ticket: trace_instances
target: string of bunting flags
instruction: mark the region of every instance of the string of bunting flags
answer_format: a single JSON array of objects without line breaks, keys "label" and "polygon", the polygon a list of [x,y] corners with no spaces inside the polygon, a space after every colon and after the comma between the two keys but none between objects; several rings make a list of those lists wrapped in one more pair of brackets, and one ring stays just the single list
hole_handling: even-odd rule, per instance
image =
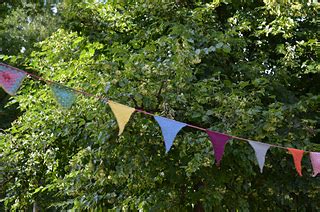
[{"label": "string of bunting flags", "polygon": [[136,109],[107,99],[101,96],[98,96],[68,87],[59,83],[44,79],[38,76],[0,62],[0,85],[7,94],[11,95],[15,95],[19,89],[24,79],[28,76],[34,79],[45,82],[49,85],[54,97],[58,103],[60,105],[64,108],[69,109],[75,102],[78,94],[82,94],[86,96],[96,97],[109,105],[117,121],[119,130],[118,135],[120,136],[123,132],[127,123],[134,112],[139,112],[148,115],[153,116],[155,120],[159,125],[161,129],[165,145],[166,153],[168,153],[177,135],[182,128],[189,127],[206,132],[212,144],[216,165],[219,166],[223,156],[225,147],[229,140],[232,139],[248,142],[253,149],[261,172],[262,174],[266,155],[270,147],[281,148],[286,150],[293,156],[293,160],[297,173],[302,177],[301,163],[304,153],[309,153],[309,155],[313,170],[313,177],[317,176],[320,172],[320,152],[313,152],[260,142],[210,130],[200,127],[159,116],[140,109]]}]

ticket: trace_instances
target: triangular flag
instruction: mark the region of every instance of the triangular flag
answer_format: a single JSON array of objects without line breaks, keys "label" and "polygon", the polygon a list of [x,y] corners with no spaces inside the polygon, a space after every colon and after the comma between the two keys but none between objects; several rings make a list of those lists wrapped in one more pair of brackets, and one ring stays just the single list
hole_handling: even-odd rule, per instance
[{"label": "triangular flag", "polygon": [[125,127],[125,126],[129,120],[132,114],[135,110],[135,108],[132,108],[125,105],[120,104],[116,102],[109,100],[108,102],[110,107],[116,118],[119,128],[119,134],[117,135],[121,135]]},{"label": "triangular flag", "polygon": [[293,155],[295,167],[299,175],[302,176],[301,167],[301,162],[303,155],[304,151],[302,150],[291,148],[287,148],[291,153]]},{"label": "triangular flag", "polygon": [[61,106],[67,109],[70,108],[75,101],[76,99],[76,93],[71,89],[62,85],[55,83],[51,83],[50,86],[53,93],[54,97]]},{"label": "triangular flag", "polygon": [[252,148],[254,149],[257,160],[260,168],[260,171],[262,174],[265,161],[265,157],[267,152],[270,147],[270,145],[265,143],[258,142],[252,141],[248,141]]},{"label": "triangular flag", "polygon": [[21,84],[23,80],[26,76],[26,73],[14,69],[4,65],[0,64],[0,85],[7,93],[11,95],[15,95]]},{"label": "triangular flag", "polygon": [[320,172],[320,153],[318,152],[311,152],[310,155],[310,159],[312,164],[313,170],[313,175],[312,175],[313,177],[317,176]]},{"label": "triangular flag", "polygon": [[167,153],[170,149],[177,134],[181,129],[187,125],[187,124],[170,119],[158,116],[154,116],[155,120],[157,121],[161,128],[163,136],[165,143],[166,151]]},{"label": "triangular flag", "polygon": [[224,149],[226,144],[230,138],[230,136],[223,134],[215,132],[208,130],[207,129],[207,134],[209,135],[211,142],[213,146],[214,155],[215,155],[216,164],[219,166],[224,153]]}]

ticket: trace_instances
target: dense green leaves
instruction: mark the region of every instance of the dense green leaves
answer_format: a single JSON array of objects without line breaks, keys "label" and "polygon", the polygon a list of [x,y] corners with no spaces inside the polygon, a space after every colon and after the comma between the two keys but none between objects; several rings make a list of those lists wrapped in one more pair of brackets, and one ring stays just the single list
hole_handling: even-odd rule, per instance
[{"label": "dense green leaves", "polygon": [[[79,3],[69,7],[70,12],[62,14],[65,25],[46,40],[38,43],[37,48],[26,61],[27,68],[39,72],[43,78],[49,79],[99,95],[104,95],[106,85],[110,85],[107,96],[111,99],[135,108],[143,108],[156,114],[219,131],[268,143],[317,151],[320,149],[317,143],[319,123],[319,40],[318,9],[316,5],[292,4],[285,5],[256,3],[212,3],[178,2],[157,4],[145,3],[125,4]],[[1,144],[4,150],[2,159],[9,161],[5,171],[8,181],[5,186],[6,197],[4,201],[9,209],[25,209],[35,202],[40,208],[63,209],[100,209],[105,208],[119,210],[253,210],[315,210],[319,205],[319,184],[316,178],[310,178],[311,167],[307,157],[303,159],[303,177],[298,177],[294,169],[292,156],[281,149],[271,149],[267,156],[264,173],[260,174],[253,150],[247,143],[235,140],[228,142],[220,169],[215,166],[210,142],[206,134],[186,127],[179,133],[171,150],[166,154],[159,127],[152,118],[138,113],[133,115],[124,132],[119,138],[115,119],[107,105],[96,99],[81,96],[69,111],[57,107],[48,87],[38,82],[27,81],[10,104],[18,103],[23,113],[1,137]]]}]

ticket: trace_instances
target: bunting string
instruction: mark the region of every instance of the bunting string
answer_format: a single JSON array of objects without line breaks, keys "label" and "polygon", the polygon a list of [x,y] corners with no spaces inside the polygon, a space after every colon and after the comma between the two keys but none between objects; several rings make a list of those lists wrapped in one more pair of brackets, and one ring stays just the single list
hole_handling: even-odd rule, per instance
[{"label": "bunting string", "polygon": [[[225,135],[229,136],[232,139],[234,139],[247,142],[254,141],[254,140],[244,138],[235,136],[233,135],[226,134],[221,132],[213,131],[214,132]],[[207,132],[207,129],[197,126],[186,123],[188,124],[186,126],[202,131]],[[141,109],[135,109],[135,111],[141,113],[152,116],[156,116],[155,114],[145,111]],[[268,144],[272,147],[284,149],[285,149],[286,151],[287,147],[285,147],[278,145],[272,144]],[[310,152],[305,150],[304,152],[308,153]],[[256,142],[258,142],[257,140]]]},{"label": "bunting string", "polygon": [[146,115],[153,116],[160,126],[165,143],[166,151],[167,153],[170,149],[176,136],[182,128],[186,126],[198,130],[206,132],[212,144],[217,166],[219,165],[223,155],[225,146],[230,139],[233,139],[241,141],[248,142],[255,151],[256,157],[262,174],[266,153],[270,147],[279,148],[283,149],[292,154],[297,172],[302,177],[301,168],[301,160],[304,153],[309,153],[313,169],[313,177],[320,173],[320,153],[296,149],[273,144],[269,144],[219,132],[210,130],[194,125],[155,115],[142,109],[133,108],[110,100],[106,97],[93,94],[66,86],[60,83],[45,79],[39,76],[0,62],[0,85],[9,95],[14,95],[19,88],[25,76],[28,76],[33,79],[44,82],[50,86],[55,98],[60,105],[65,108],[70,108],[76,99],[75,93],[81,94],[88,97],[93,97],[109,105],[118,123],[119,129],[118,135],[121,135],[127,123],[134,112],[142,113]]},{"label": "bunting string", "polygon": [[76,89],[66,86],[61,83],[60,83],[45,79],[39,76],[25,71],[11,66],[0,62],[0,66],[7,67],[8,69],[12,69],[23,73],[36,80],[44,82],[47,84],[60,84],[60,85],[69,89],[73,91],[88,97],[93,97],[99,100],[101,100],[106,103],[108,99],[106,97],[100,96],[86,92],[82,90]]}]

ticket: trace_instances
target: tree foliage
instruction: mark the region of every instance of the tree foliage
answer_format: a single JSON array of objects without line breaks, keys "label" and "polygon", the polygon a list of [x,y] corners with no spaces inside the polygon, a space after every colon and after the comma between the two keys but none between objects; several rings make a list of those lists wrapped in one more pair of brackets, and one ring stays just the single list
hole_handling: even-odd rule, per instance
[{"label": "tree foliage", "polygon": [[[0,2],[0,54],[2,59],[6,54],[11,56],[13,65],[20,66],[23,59],[29,57],[30,53],[34,50],[34,44],[47,38],[52,32],[56,31],[60,24],[60,20],[58,15],[54,15],[50,10],[50,8],[52,1],[46,1],[45,5],[39,1],[37,3],[29,1],[13,1]],[[19,113],[14,105],[10,107],[5,107],[9,97],[5,92],[0,91],[0,127],[1,129],[10,127],[10,123],[14,120]]]},{"label": "tree foliage", "polygon": [[[11,64],[20,68],[23,60],[29,57],[31,52],[35,49],[33,45],[35,43],[45,39],[53,32],[57,29],[60,24],[59,17],[50,11],[51,7],[52,6],[59,1],[50,0],[46,1],[23,1],[9,0],[5,1],[0,1],[0,60],[11,58]],[[18,104],[6,104],[9,102],[10,96],[0,89],[0,130],[2,130],[10,127],[12,122],[22,113],[17,108]],[[7,176],[7,172],[2,172],[2,168],[6,166],[6,159],[3,159],[4,163],[0,162],[0,199],[2,199],[4,190],[2,187],[8,180],[2,176]],[[0,211],[4,210],[1,203],[0,204]]]},{"label": "tree foliage", "polygon": [[[25,62],[27,68],[38,72],[44,78],[56,81],[100,95],[104,95],[105,86],[110,82],[111,87],[107,95],[112,100],[184,122],[198,125],[203,127],[268,143],[316,151],[320,150],[318,143],[320,98],[319,93],[319,13],[317,5],[294,3],[290,4],[225,2],[205,3],[201,2],[152,4],[135,2],[128,4],[99,3],[93,4],[79,3],[66,8],[66,13],[62,14],[65,25],[46,40],[38,43],[37,48]],[[116,122],[107,105],[95,99],[79,96],[76,104],[70,111],[59,108],[50,95],[50,89],[44,84],[27,80],[17,96],[11,99],[11,104],[18,103],[23,113],[1,137],[3,160],[10,162],[5,168],[6,183],[3,187],[6,193],[5,204],[9,209],[25,209],[35,202],[40,208],[61,209],[92,209],[105,208],[119,210],[133,209],[154,210],[260,210],[314,210],[319,207],[318,179],[309,177],[311,169],[307,156],[303,160],[303,178],[296,174],[291,156],[281,149],[272,149],[268,154],[263,174],[259,173],[254,153],[247,143],[234,140],[228,143],[221,167],[215,167],[211,145],[205,133],[187,128],[180,132],[170,152],[166,155],[160,129],[152,118],[138,113],[132,117],[122,136],[118,137]]]}]

